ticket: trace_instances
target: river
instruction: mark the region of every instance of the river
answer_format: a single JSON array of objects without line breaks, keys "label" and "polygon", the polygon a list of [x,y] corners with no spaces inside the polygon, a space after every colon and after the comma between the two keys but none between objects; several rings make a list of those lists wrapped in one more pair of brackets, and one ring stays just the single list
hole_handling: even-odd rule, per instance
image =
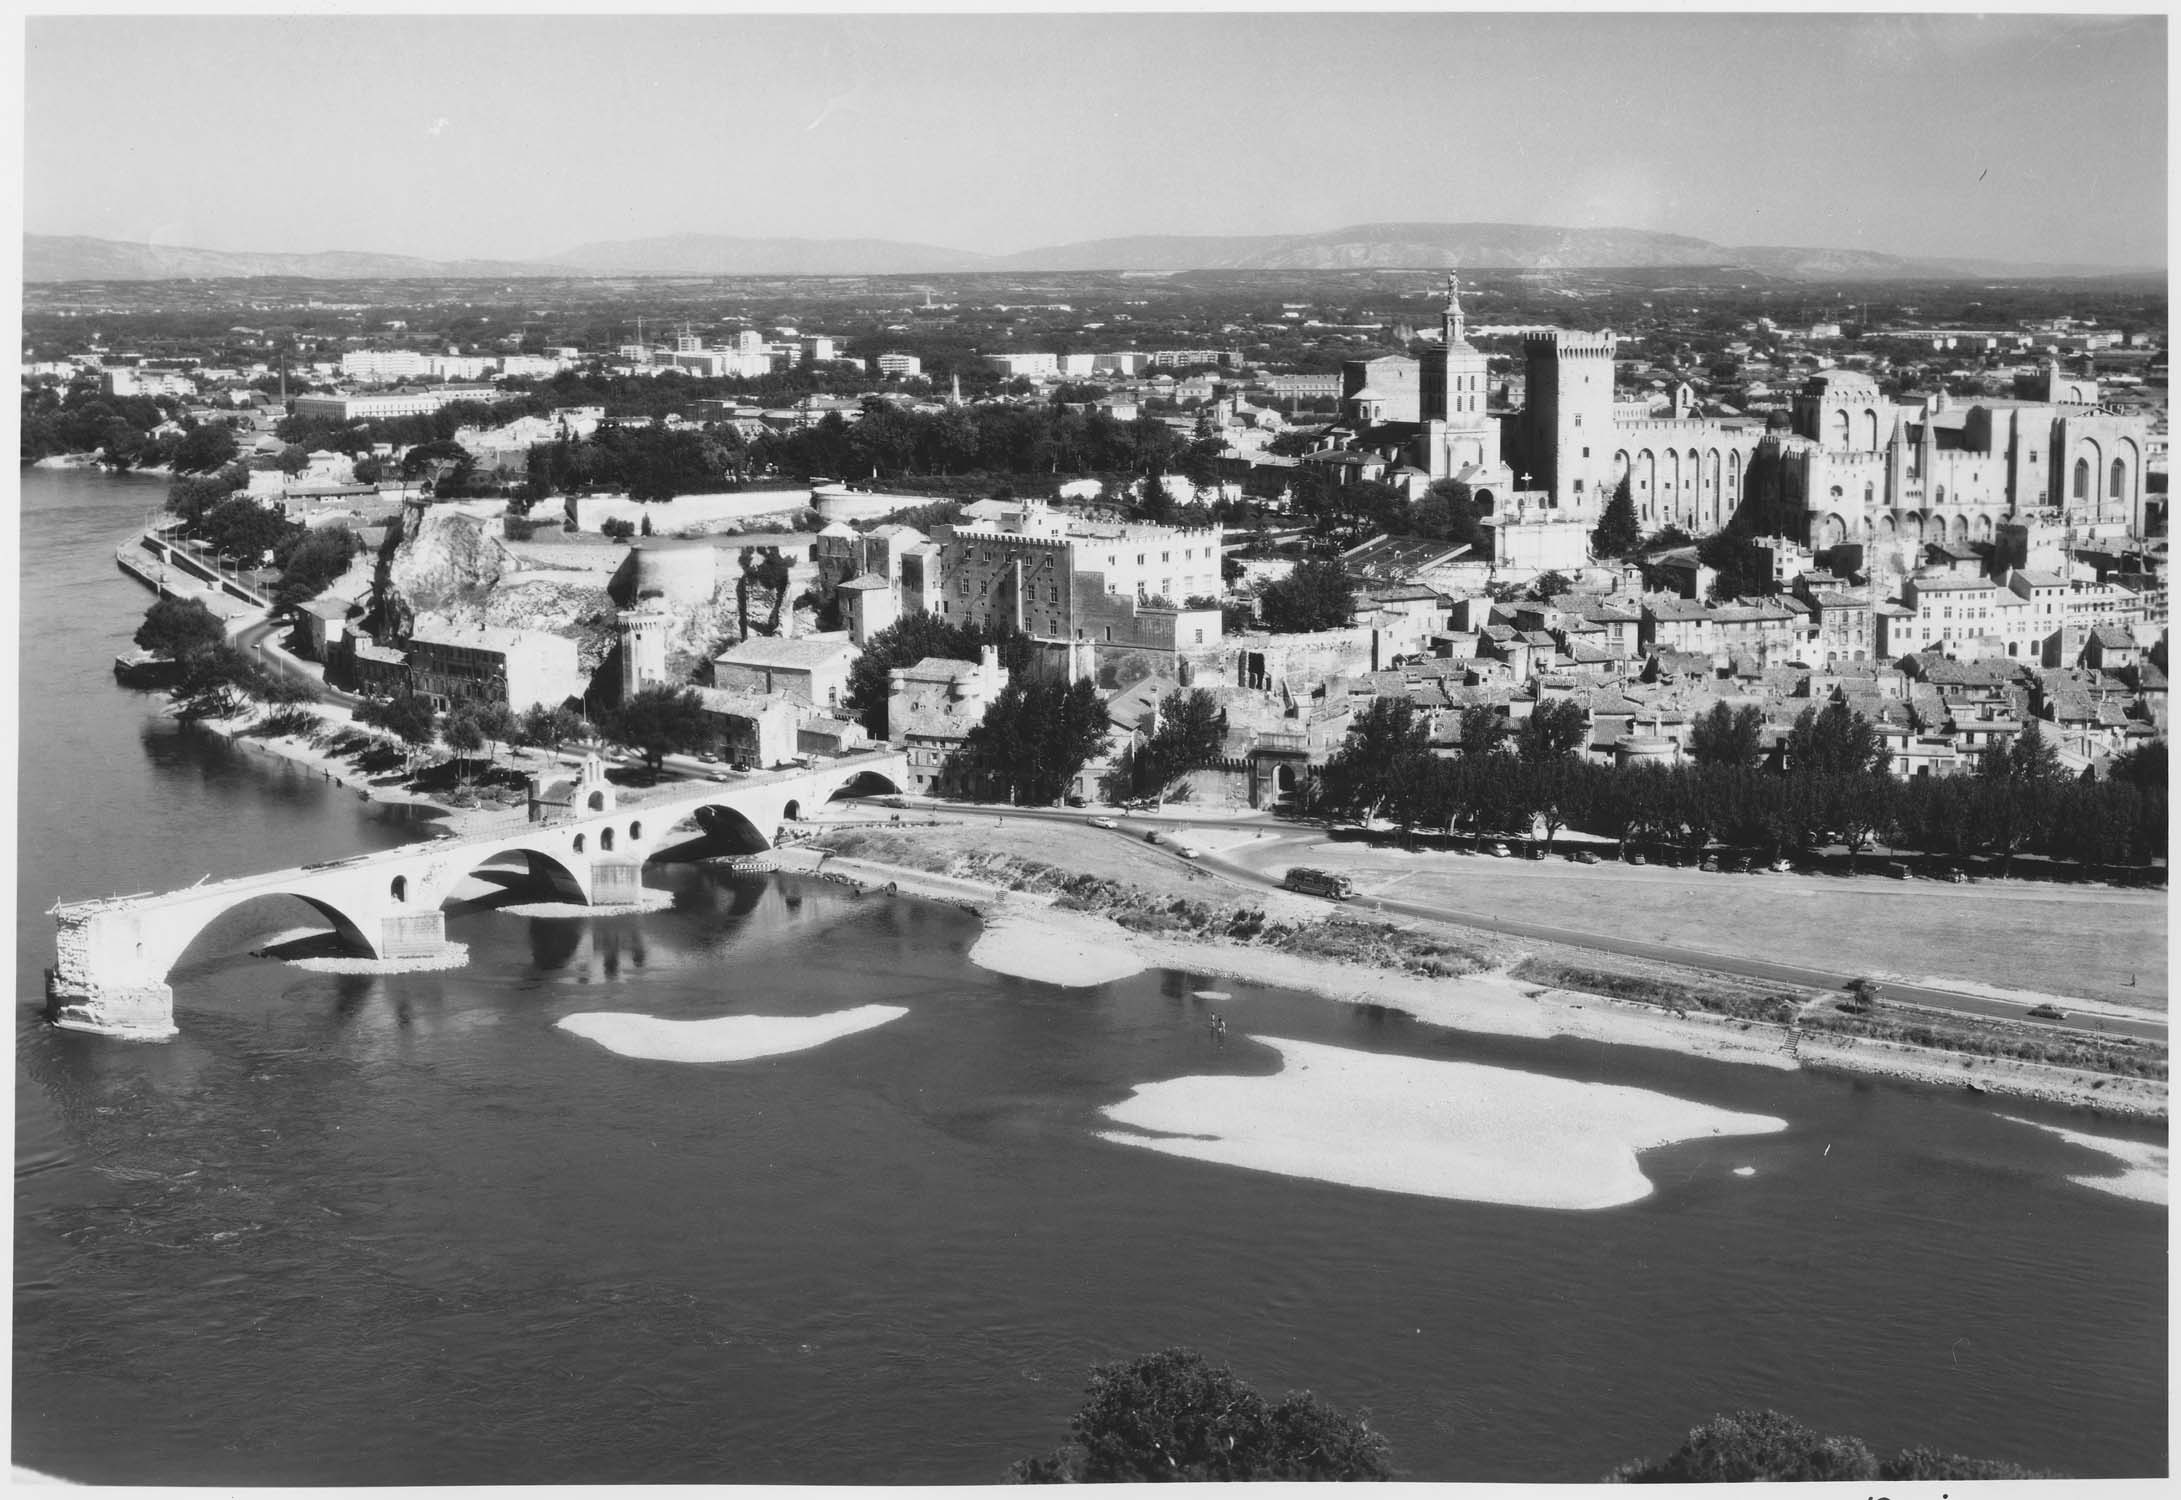
[{"label": "river", "polygon": [[[1271,1393],[1297,1386],[1371,1415],[1411,1478],[1590,1481],[1731,1406],[1773,1406],[1886,1451],[1918,1442],[2096,1477],[2166,1473],[2166,1212],[2068,1181],[2113,1164],[2003,1114],[2157,1142],[2166,1134],[1948,1094],[1587,1044],[1465,1037],[1391,1013],[1218,981],[1239,1034],[1215,1050],[1191,976],[1163,973],[1063,991],[971,967],[972,916],[813,882],[653,867],[671,911],[574,922],[470,908],[449,915],[468,968],[395,977],[326,975],[248,955],[263,931],[310,922],[302,906],[260,902],[200,937],[173,975],[179,1038],[145,1045],[56,1032],[39,1019],[54,900],[169,887],[416,839],[421,822],[169,720],[110,673],[149,597],[115,570],[111,550],[162,492],[153,481],[23,470],[13,1458],[70,1479],[127,1483],[980,1482],[1061,1440],[1090,1363],[1184,1343]],[[1546,1212],[1375,1192],[1189,1161],[1097,1140],[1098,1110],[1152,1080],[1279,1067],[1248,1032],[1631,1084],[1790,1121],[1786,1132],[1648,1152],[1649,1197],[1605,1212]],[[816,1015],[870,1002],[906,1007],[901,1020],[803,1052],[749,1063],[689,1065],[626,1059],[554,1026],[576,1013]]]}]

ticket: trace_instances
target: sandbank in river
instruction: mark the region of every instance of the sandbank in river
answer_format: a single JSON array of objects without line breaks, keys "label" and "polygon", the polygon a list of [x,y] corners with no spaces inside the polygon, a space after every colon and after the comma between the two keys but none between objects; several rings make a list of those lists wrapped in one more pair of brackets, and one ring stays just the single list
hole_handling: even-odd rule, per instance
[{"label": "sandbank in river", "polygon": [[1104,1113],[1126,1129],[1100,1131],[1102,1139],[1193,1159],[1372,1189],[1467,1201],[1564,1210],[1599,1210],[1639,1200],[1653,1191],[1636,1158],[1641,1150],[1702,1137],[1768,1134],[1786,1130],[1785,1120],[1723,1109],[1632,1087],[1568,1080],[1501,1067],[1373,1053],[1290,1039],[1254,1037],[1281,1054],[1283,1070],[1269,1077],[1196,1076],[1145,1085]]}]

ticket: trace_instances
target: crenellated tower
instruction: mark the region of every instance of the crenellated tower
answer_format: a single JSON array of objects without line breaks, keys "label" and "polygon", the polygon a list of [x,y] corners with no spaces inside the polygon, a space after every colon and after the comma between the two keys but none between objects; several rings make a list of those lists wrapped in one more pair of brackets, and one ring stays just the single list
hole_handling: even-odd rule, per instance
[{"label": "crenellated tower", "polygon": [[1557,329],[1527,334],[1525,341],[1526,395],[1522,422],[1523,460],[1530,472],[1526,485],[1546,492],[1548,506],[1594,521],[1610,495],[1616,438],[1613,407],[1616,336],[1609,330],[1593,333]]}]

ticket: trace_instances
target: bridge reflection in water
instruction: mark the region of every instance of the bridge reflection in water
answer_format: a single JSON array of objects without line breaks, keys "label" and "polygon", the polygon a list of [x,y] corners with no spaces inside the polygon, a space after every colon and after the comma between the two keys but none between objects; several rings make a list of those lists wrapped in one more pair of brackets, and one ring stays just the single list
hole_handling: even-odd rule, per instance
[{"label": "bridge reflection in water", "polygon": [[690,820],[732,854],[763,852],[781,823],[844,793],[898,791],[906,782],[906,755],[890,748],[827,760],[812,767],[716,782],[684,782],[629,793],[612,785],[594,756],[573,780],[533,798],[527,814],[511,814],[455,837],[309,866],[203,884],[180,891],[63,904],[57,907],[57,962],[47,973],[47,1016],[58,1027],[127,1038],[160,1039],[176,1033],[167,974],[194,938],[211,922],[242,903],[268,896],[294,896],[322,914],[355,953],[373,958],[424,960],[447,953],[443,907],[460,884],[483,866],[520,856],[532,878],[565,900],[605,908],[632,905],[640,898],[642,866],[672,842],[667,835]]}]

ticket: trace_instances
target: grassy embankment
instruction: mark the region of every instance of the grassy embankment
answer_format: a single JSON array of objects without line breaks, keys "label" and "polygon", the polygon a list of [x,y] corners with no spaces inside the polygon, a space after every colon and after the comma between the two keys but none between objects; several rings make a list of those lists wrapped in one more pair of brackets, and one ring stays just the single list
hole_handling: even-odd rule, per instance
[{"label": "grassy embankment", "polygon": [[[1127,930],[1186,940],[1235,942],[1424,977],[1452,977],[1510,965],[1510,976],[1545,988],[1583,992],[1672,1012],[1701,1012],[1736,1020],[1785,1026],[1796,1021],[1807,1031],[1899,1043],[1951,1053],[2087,1070],[2125,1078],[2166,1079],[2168,1058],[2163,1047],[1880,1003],[1853,1014],[1826,992],[1763,984],[1699,970],[1560,945],[1526,943],[1517,954],[1502,936],[1441,924],[1407,924],[1359,919],[1336,907],[1319,916],[1276,916],[1262,899],[1211,900],[1192,892],[1205,886],[1202,873],[1139,857],[1133,848],[1113,848],[1105,861],[1109,873],[1071,871],[1002,845],[1015,842],[987,825],[970,841],[875,828],[831,829],[816,841],[837,854],[1052,897],[1057,906],[1102,915]],[[1029,836],[1048,843],[1056,834],[1048,823]]]}]

